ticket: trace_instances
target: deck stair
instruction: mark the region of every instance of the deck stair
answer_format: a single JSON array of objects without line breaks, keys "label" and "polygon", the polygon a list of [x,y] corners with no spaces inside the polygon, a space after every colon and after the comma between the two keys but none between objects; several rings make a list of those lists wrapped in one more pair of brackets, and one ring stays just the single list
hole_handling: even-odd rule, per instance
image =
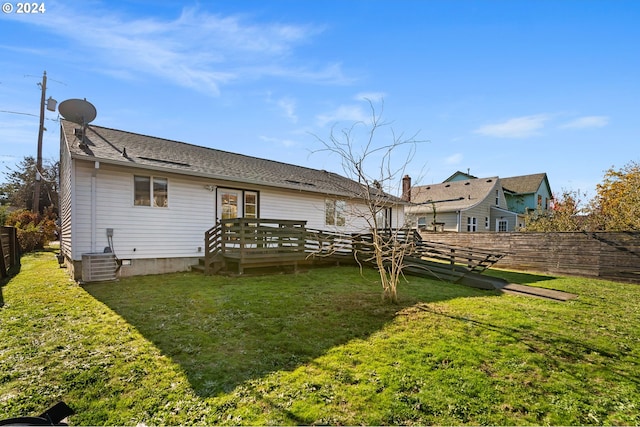
[{"label": "deck stair", "polygon": [[481,273],[507,255],[506,253],[499,253],[477,248],[454,246],[441,243],[430,242],[426,242],[420,239],[416,244],[416,249],[412,256],[441,263],[449,264],[451,266],[464,266],[467,271],[477,273]]},{"label": "deck stair", "polygon": [[[392,237],[402,244],[408,249],[404,257],[404,266],[403,271],[408,274],[439,279],[452,282],[460,282],[463,278],[476,277],[508,254],[499,253],[477,248],[455,246],[439,243],[424,241],[415,230],[399,229],[401,230],[378,230],[379,234],[388,239]],[[373,235],[369,233],[356,236],[355,249],[362,254],[372,247]],[[487,288],[489,287],[480,280],[473,280],[478,282],[478,287]],[[367,255],[361,255],[359,259],[368,259]],[[473,281],[466,280],[467,284]]]}]

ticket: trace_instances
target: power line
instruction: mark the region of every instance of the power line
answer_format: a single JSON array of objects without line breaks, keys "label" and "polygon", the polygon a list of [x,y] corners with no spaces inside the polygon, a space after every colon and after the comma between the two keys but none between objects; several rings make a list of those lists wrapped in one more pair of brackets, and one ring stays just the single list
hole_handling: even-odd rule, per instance
[{"label": "power line", "polygon": [[[0,110],[0,113],[5,113],[30,116],[36,117],[39,117],[39,115],[28,113],[11,111],[9,110]],[[45,120],[56,121],[56,122],[60,120],[57,118],[53,119],[49,118],[45,118]]]}]

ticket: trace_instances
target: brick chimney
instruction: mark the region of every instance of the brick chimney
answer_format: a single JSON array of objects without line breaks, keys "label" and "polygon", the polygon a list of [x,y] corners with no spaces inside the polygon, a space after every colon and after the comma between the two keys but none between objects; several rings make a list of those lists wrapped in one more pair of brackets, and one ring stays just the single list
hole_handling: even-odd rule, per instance
[{"label": "brick chimney", "polygon": [[402,179],[402,200],[409,202],[411,201],[411,178],[409,175],[405,175]]}]

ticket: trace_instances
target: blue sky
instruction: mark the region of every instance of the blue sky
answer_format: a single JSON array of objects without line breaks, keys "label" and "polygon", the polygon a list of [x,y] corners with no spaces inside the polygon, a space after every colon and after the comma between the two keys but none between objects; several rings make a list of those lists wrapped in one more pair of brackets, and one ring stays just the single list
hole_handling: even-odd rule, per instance
[{"label": "blue sky", "polygon": [[[327,140],[331,131],[369,117],[368,99],[372,100],[394,131],[422,140],[407,171],[422,184],[440,182],[459,169],[480,176],[509,176],[547,172],[553,191],[578,190],[593,193],[605,170],[640,160],[640,3],[636,1],[355,1],[263,1],[238,0],[186,2],[138,1],[46,1],[44,13],[24,15],[14,11],[0,14],[0,156],[2,169],[36,152],[41,76],[47,70],[47,95],[56,99],[85,98],[98,108],[94,124],[317,168],[340,172],[337,158],[326,153],[309,153],[322,147],[315,136]],[[46,112],[44,158],[57,158],[59,135],[57,113]]]}]

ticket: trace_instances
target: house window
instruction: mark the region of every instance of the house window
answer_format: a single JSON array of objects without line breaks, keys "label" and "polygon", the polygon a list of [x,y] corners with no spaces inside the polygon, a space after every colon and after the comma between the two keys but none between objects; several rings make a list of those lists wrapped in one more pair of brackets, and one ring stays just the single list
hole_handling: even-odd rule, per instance
[{"label": "house window", "polygon": [[377,208],[379,209],[376,213],[376,223],[378,228],[388,228],[392,225],[390,224],[391,212],[391,208]]},{"label": "house window", "polygon": [[477,218],[475,217],[467,217],[467,231],[470,232],[476,232],[477,230]]},{"label": "house window", "polygon": [[499,194],[499,190],[496,190],[496,195],[495,202],[496,206],[499,206],[500,199]]},{"label": "house window", "polygon": [[485,229],[489,229],[490,227],[490,222],[489,217],[485,217]]},{"label": "house window", "polygon": [[134,176],[134,206],[168,207],[168,181],[166,178],[162,178],[147,176]]},{"label": "house window", "polygon": [[537,204],[540,208],[542,205],[542,195],[538,195],[537,198]]},{"label": "house window", "polygon": [[244,192],[244,217],[249,218],[258,218],[258,196],[256,192]]},{"label": "house window", "polygon": [[498,224],[497,231],[500,232],[504,232],[508,231],[508,221],[506,220],[498,220]]},{"label": "house window", "polygon": [[220,197],[221,205],[221,219],[229,219],[238,217],[238,197],[237,193],[231,192],[223,192]]},{"label": "house window", "polygon": [[417,222],[417,227],[420,229],[426,229],[427,227],[427,218],[425,217],[418,217]]},{"label": "house window", "polygon": [[339,200],[325,200],[325,224],[327,225],[344,226],[346,222],[345,212],[346,210],[346,202]]}]

